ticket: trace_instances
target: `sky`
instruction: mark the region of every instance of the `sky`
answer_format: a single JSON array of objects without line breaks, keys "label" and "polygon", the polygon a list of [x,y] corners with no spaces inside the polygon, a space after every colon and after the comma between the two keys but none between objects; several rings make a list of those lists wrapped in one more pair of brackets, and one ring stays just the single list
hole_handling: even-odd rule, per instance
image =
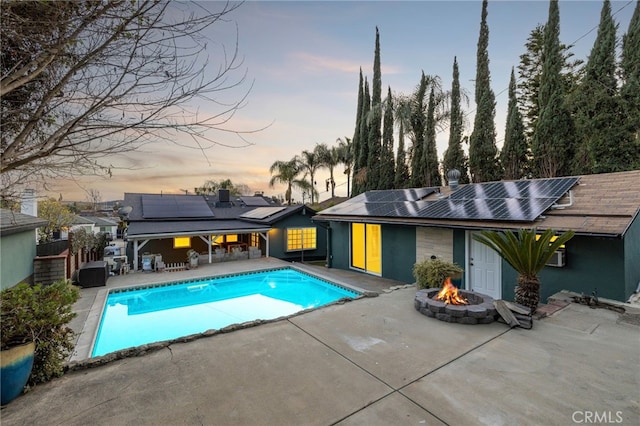
[{"label": "sky", "polygon": [[[230,127],[239,130],[265,129],[244,136],[246,142],[230,134],[217,135],[223,144],[203,153],[164,142],[147,146],[123,159],[114,158],[110,163],[127,164],[127,168],[115,169],[111,178],[84,177],[51,182],[51,191],[45,194],[69,201],[85,201],[88,189],[97,190],[104,201],[123,199],[124,192],[185,193],[209,180],[231,179],[234,184],[245,184],[252,190],[283,198],[285,187],[269,187],[269,167],[277,160],[288,160],[319,143],[335,146],[337,138],[352,137],[355,125],[359,71],[372,80],[376,25],[379,29],[383,99],[389,86],[394,93],[410,94],[419,82],[421,73],[440,76],[444,90],[451,87],[453,58],[457,57],[462,89],[472,96],[476,69],[476,51],[480,24],[481,1],[247,1],[216,25],[206,37],[231,49],[236,40],[243,63],[237,74],[247,73],[247,83],[225,95],[238,98],[250,89],[247,102],[230,123]],[[492,1],[488,4],[489,50],[491,85],[496,97],[497,146],[502,147],[508,99],[507,91],[511,69],[517,66],[530,32],[538,25],[547,22],[549,1]],[[572,50],[576,58],[587,59],[597,33],[602,1],[560,1],[561,43],[575,45]],[[636,3],[628,1],[611,1],[619,39],[626,32]],[[347,178],[340,164],[334,172],[337,196],[346,196]],[[329,172],[321,169],[315,178],[321,201],[330,198],[324,184]],[[464,134],[471,134],[475,107],[473,99],[464,107],[467,123]],[[448,131],[437,134],[437,149],[440,159],[447,147]],[[202,111],[216,112],[216,105],[194,105]],[[221,3],[202,2],[208,10],[219,10]],[[303,201],[301,192],[293,191],[294,201]]]}]

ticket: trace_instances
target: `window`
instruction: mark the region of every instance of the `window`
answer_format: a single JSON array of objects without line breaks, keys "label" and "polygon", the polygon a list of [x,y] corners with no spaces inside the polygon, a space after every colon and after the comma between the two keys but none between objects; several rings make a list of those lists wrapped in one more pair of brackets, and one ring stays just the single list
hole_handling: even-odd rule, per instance
[{"label": "window", "polygon": [[382,267],[381,248],[381,226],[373,224],[351,223],[351,267],[375,274],[381,274]]},{"label": "window", "polygon": [[189,237],[176,237],[174,238],[173,247],[176,248],[190,248],[191,246],[191,238]]},{"label": "window", "polygon": [[260,234],[258,233],[252,233],[251,236],[251,246],[258,247],[260,246]]},{"label": "window", "polygon": [[287,228],[287,251],[314,250],[317,248],[316,237],[316,227],[309,227],[307,228]]},{"label": "window", "polygon": [[220,245],[224,240],[224,236],[222,235],[211,235],[211,244],[214,245]]},{"label": "window", "polygon": [[238,237],[237,234],[229,234],[225,236],[226,238],[225,242],[236,242],[238,241]]}]

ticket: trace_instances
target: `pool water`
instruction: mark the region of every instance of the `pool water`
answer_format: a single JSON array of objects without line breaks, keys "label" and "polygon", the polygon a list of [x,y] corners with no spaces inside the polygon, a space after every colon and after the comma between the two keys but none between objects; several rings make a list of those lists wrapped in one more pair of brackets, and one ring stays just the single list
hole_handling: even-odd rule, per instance
[{"label": "pool water", "polygon": [[291,315],[302,310],[322,306],[344,298],[356,298],[359,293],[289,268],[265,271],[204,279],[197,281],[171,283],[152,287],[111,290],[107,298],[91,356],[99,356],[122,349],[160,341],[169,340],[214,329],[219,329],[229,325],[260,319],[265,320]]}]

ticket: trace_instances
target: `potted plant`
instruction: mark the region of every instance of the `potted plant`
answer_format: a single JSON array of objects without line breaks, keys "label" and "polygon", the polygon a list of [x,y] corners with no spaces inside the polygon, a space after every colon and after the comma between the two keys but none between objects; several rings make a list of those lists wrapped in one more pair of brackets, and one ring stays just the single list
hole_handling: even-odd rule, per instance
[{"label": "potted plant", "polygon": [[0,294],[0,355],[2,367],[1,372],[1,397],[3,405],[11,401],[22,392],[26,384],[33,385],[45,382],[62,374],[65,359],[73,348],[72,340],[75,334],[67,325],[76,314],[72,312],[72,306],[79,298],[79,290],[66,281],[62,280],[47,286],[38,285],[34,286],[24,283],[3,290]]},{"label": "potted plant", "polygon": [[444,280],[448,277],[455,278],[460,278],[463,271],[463,269],[455,263],[446,261],[434,257],[414,264],[413,271],[414,278],[416,279],[416,286],[420,289],[442,287]]},{"label": "potted plant", "polygon": [[199,257],[199,255],[195,250],[191,249],[187,251],[187,259],[189,267],[194,269],[198,267]]}]

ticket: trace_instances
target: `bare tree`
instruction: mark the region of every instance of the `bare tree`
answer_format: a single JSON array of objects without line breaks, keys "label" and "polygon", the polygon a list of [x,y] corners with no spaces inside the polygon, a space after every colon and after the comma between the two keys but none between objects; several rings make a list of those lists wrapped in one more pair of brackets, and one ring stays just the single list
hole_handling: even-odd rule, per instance
[{"label": "bare tree", "polygon": [[233,146],[249,145],[243,135],[257,130],[239,131],[231,129],[229,121],[243,104],[251,89],[238,54],[237,29],[234,47],[228,52],[222,43],[206,39],[206,31],[215,24],[222,24],[240,3],[186,3],[151,0],[92,2],[24,2],[7,0],[2,5],[0,89],[2,132],[0,139],[2,184],[4,193],[17,185],[79,175],[112,175],[114,156],[133,151],[148,143],[165,141],[197,150],[206,157],[206,150],[218,145]]},{"label": "bare tree", "polygon": [[86,192],[87,201],[89,202],[93,211],[95,212],[98,210],[98,206],[102,201],[102,196],[98,189],[93,188],[89,188]]}]

